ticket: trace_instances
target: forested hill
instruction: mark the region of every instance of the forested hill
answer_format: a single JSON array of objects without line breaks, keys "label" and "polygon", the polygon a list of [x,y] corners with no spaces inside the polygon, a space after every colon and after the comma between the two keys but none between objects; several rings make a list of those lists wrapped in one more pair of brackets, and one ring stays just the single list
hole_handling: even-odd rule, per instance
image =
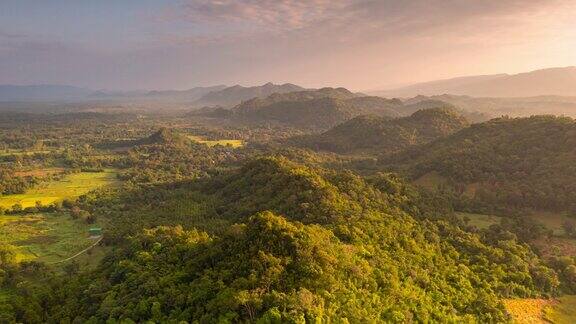
[{"label": "forested hill", "polygon": [[303,128],[326,129],[356,116],[369,113],[386,116],[401,116],[396,109],[402,105],[401,101],[394,99],[386,99],[378,97],[368,97],[356,95],[343,88],[324,88],[317,90],[296,92],[281,94],[275,94],[265,98],[255,98],[239,105],[233,109],[233,118],[242,121],[256,123],[262,123],[273,122]]},{"label": "forested hill", "polygon": [[[203,323],[230,322],[475,322],[503,322],[509,320],[501,301],[502,297],[519,296],[525,297],[553,293],[559,288],[556,273],[543,265],[534,254],[508,236],[489,240],[461,230],[443,221],[434,222],[417,220],[416,196],[408,192],[400,180],[387,174],[380,174],[371,180],[372,185],[352,173],[314,169],[293,163],[283,158],[261,158],[248,163],[243,167],[190,187],[132,195],[117,212],[106,208],[111,230],[121,232],[124,226],[133,226],[133,221],[121,219],[134,215],[144,227],[164,225],[133,234],[95,270],[57,283],[39,296],[31,295],[20,302],[32,312],[46,308],[50,311],[38,315],[48,322],[98,322],[119,320],[169,322],[196,320]],[[208,222],[214,228],[237,222],[223,230],[221,235],[208,234],[193,228]]]},{"label": "forested hill", "polygon": [[414,179],[434,171],[450,180],[458,191],[483,202],[486,207],[491,206],[506,205],[514,207],[527,207],[541,209],[576,211],[576,143],[576,122],[569,117],[535,116],[528,118],[501,118],[480,124],[476,124],[457,133],[428,145],[415,148],[406,153],[383,162],[407,170]]},{"label": "forested hill", "polygon": [[190,140],[183,135],[174,130],[167,128],[162,128],[145,138],[135,141],[134,145],[149,145],[158,144],[181,145],[190,143]]},{"label": "forested hill", "polygon": [[126,149],[138,146],[148,145],[173,146],[185,146],[191,144],[192,141],[176,130],[165,127],[163,127],[148,136],[138,139],[134,139],[111,141],[100,143],[99,147],[110,149]]},{"label": "forested hill", "polygon": [[437,108],[418,111],[408,117],[395,119],[373,116],[360,116],[335,127],[320,135],[313,135],[292,139],[295,144],[318,150],[325,150],[340,153],[358,153],[389,154],[413,145],[427,143],[440,137],[448,135],[468,126],[467,120],[451,108]]}]

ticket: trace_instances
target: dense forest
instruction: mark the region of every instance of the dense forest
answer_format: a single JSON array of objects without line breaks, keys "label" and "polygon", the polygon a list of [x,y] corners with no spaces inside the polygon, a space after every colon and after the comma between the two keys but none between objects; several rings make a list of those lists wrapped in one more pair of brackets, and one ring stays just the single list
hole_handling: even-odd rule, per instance
[{"label": "dense forest", "polygon": [[311,135],[293,139],[292,143],[318,150],[325,150],[340,153],[368,153],[379,155],[395,153],[410,146],[424,144],[453,133],[468,126],[466,119],[450,108],[434,108],[416,111],[408,117],[394,119],[367,115],[357,117],[339,125],[319,135]]},{"label": "dense forest", "polygon": [[449,184],[459,193],[470,199],[477,201],[488,210],[492,206],[523,207],[562,211],[576,211],[575,180],[576,170],[573,162],[576,157],[576,123],[569,117],[535,116],[528,118],[500,118],[472,126],[452,135],[429,144],[411,149],[402,154],[381,160],[385,164],[394,165],[401,169],[405,169],[412,178],[417,178],[431,172],[436,172],[449,180]]}]

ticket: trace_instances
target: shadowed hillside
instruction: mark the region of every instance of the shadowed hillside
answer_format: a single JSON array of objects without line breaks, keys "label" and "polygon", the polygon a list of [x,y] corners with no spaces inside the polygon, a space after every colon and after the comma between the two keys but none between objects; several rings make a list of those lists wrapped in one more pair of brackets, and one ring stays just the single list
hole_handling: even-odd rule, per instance
[{"label": "shadowed hillside", "polygon": [[360,116],[339,125],[320,135],[312,135],[294,139],[296,144],[314,149],[331,151],[339,153],[360,153],[389,154],[413,145],[423,144],[453,133],[468,126],[468,122],[460,115],[450,108],[437,108],[418,111],[408,117],[394,119],[372,116]]},{"label": "shadowed hillside", "polygon": [[573,119],[565,117],[536,116],[529,118],[502,118],[475,125],[428,145],[415,148],[399,156],[390,158],[388,162],[408,171],[415,178],[431,172],[436,172],[451,180],[457,190],[463,193],[467,186],[474,185],[473,198],[482,201],[485,207],[503,205],[555,210],[576,210],[576,163],[576,124]]}]

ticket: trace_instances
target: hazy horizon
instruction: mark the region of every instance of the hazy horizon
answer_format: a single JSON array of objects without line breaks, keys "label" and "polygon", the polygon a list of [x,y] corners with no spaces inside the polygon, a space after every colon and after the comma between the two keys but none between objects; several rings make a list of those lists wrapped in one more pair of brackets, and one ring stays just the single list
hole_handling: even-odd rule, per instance
[{"label": "hazy horizon", "polygon": [[566,0],[521,1],[465,1],[415,0],[399,2],[394,1],[320,0],[303,1],[291,0],[275,1],[265,0],[219,1],[185,0],[101,1],[88,3],[68,0],[56,0],[48,2],[5,0],[0,5],[0,84],[60,84],[96,89],[124,90],[179,89],[220,84],[252,86],[267,83],[294,83],[305,87],[342,86],[358,91],[392,88],[413,83],[473,75],[512,74],[547,68],[576,65],[573,54],[576,50],[576,30],[571,26],[576,14],[576,2]]}]

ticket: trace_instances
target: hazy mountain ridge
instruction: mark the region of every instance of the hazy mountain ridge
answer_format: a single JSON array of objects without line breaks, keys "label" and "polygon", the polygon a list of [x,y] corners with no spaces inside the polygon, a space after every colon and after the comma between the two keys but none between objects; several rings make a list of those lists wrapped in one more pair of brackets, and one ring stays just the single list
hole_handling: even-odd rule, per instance
[{"label": "hazy mountain ridge", "polygon": [[140,91],[126,91],[122,92],[98,91],[91,94],[90,98],[107,99],[139,100],[162,100],[183,101],[187,101],[189,102],[197,100],[201,97],[213,91],[218,91],[227,87],[224,85],[216,85],[218,86],[200,87],[196,87],[185,90],[162,90]]},{"label": "hazy mountain ridge", "polygon": [[278,85],[271,83],[267,83],[261,86],[245,87],[237,85],[219,90],[210,92],[198,99],[195,103],[196,105],[211,106],[220,106],[231,107],[241,103],[242,102],[257,97],[265,97],[277,93],[285,93],[306,90],[299,86],[289,83]]},{"label": "hazy mountain ridge", "polygon": [[0,102],[57,102],[76,101],[80,102],[87,101],[105,100],[116,101],[133,101],[156,100],[179,101],[195,101],[207,93],[224,89],[226,86],[222,85],[206,87],[197,87],[185,90],[153,90],[149,91],[143,90],[122,91],[94,90],[72,86],[64,85],[0,85]]},{"label": "hazy mountain ridge", "polygon": [[464,95],[479,97],[526,97],[547,95],[568,96],[576,96],[576,67],[562,67],[545,69],[511,75],[507,74],[501,74],[482,76],[474,76],[464,77],[420,83],[400,88],[373,92],[373,94],[388,96],[394,96],[409,97],[419,95],[439,95],[443,94]]},{"label": "hazy mountain ridge", "polygon": [[572,117],[576,117],[576,97],[556,96],[541,96],[514,98],[479,98],[466,96],[449,95],[448,94],[433,96],[418,96],[404,101],[405,104],[415,107],[432,104],[434,102],[444,102],[457,107],[470,114],[481,114],[480,118],[485,120],[506,115],[517,117],[528,117],[532,115],[545,115],[549,114],[560,115],[564,115]]},{"label": "hazy mountain ridge", "polygon": [[80,100],[91,94],[92,90],[83,88],[65,85],[0,85],[0,101],[10,102],[11,101],[15,102],[24,101],[33,101],[37,102],[42,101],[57,101]]}]

